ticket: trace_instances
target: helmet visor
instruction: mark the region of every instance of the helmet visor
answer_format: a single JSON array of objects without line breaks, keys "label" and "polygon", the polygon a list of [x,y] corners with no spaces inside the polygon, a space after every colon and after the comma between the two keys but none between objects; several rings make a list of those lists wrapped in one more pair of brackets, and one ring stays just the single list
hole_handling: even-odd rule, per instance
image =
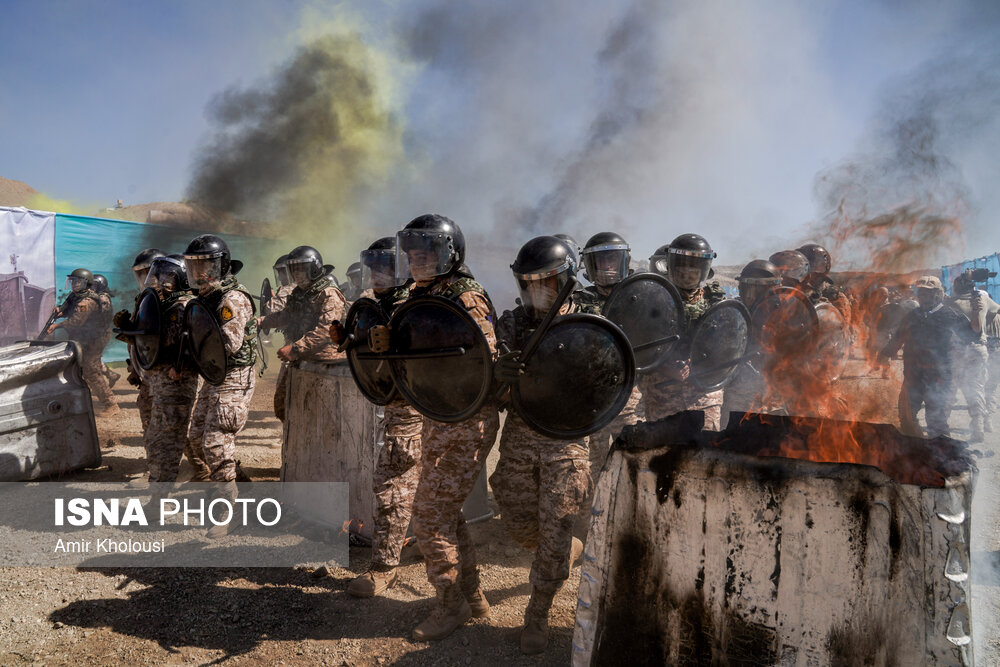
[{"label": "helmet visor", "polygon": [[571,275],[569,271],[563,271],[558,274],[542,278],[528,280],[520,277],[516,278],[520,295],[521,302],[529,316],[536,320],[542,318],[555,302],[560,291],[568,281]]},{"label": "helmet visor", "polygon": [[650,271],[661,275],[665,277],[669,277],[669,261],[667,256],[663,255],[654,255],[650,257]]},{"label": "helmet visor", "polygon": [[201,289],[222,282],[222,257],[209,257],[202,255],[184,255],[184,263],[189,281],[193,288]]},{"label": "helmet visor", "polygon": [[137,285],[140,290],[144,289],[146,278],[150,268],[151,267],[147,264],[132,268],[136,281]]},{"label": "helmet visor", "polygon": [[311,259],[304,259],[299,261],[289,260],[287,263],[287,269],[292,283],[299,287],[305,288],[314,280],[315,268],[315,262]]},{"label": "helmet visor", "polygon": [[88,281],[84,278],[80,277],[68,276],[65,285],[65,290],[73,292],[80,292],[86,290]]},{"label": "helmet visor", "polygon": [[182,289],[181,271],[183,271],[183,264],[171,258],[158,258],[149,268],[145,283],[145,287],[152,287],[162,293],[170,293]]},{"label": "helmet visor", "polygon": [[379,290],[392,288],[399,284],[395,269],[396,251],[392,249],[363,250],[360,255],[361,265],[361,281],[360,286],[362,291],[372,289]]},{"label": "helmet visor", "polygon": [[291,284],[291,278],[286,264],[282,263],[273,267],[275,279],[275,284],[278,286],[286,286]]},{"label": "helmet visor", "polygon": [[[435,277],[448,274],[454,266],[454,252],[451,240],[443,234],[418,230],[401,230],[397,235],[397,254],[396,269],[397,281],[402,276],[401,285],[410,277],[417,281],[429,281]],[[407,274],[401,274],[405,265]]]},{"label": "helmet visor", "polygon": [[773,288],[781,284],[781,279],[776,277],[771,278],[740,278],[738,288],[741,301],[749,308],[753,307],[759,299],[767,293]]},{"label": "helmet visor", "polygon": [[679,289],[688,290],[697,289],[708,277],[712,262],[712,258],[701,253],[697,254],[688,254],[684,251],[676,251],[672,249],[669,254],[668,261],[668,268],[670,279]]},{"label": "helmet visor", "polygon": [[627,275],[630,256],[628,246],[600,246],[583,249],[583,260],[587,276],[590,281],[599,286],[610,286],[618,283]]}]

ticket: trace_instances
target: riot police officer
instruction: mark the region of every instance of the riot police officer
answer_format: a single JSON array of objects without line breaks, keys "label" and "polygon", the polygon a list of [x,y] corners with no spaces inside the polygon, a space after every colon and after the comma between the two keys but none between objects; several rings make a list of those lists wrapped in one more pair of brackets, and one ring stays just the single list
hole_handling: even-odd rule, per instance
[{"label": "riot police officer", "polygon": [[[535,555],[530,574],[532,593],[526,610],[520,639],[522,653],[533,654],[544,651],[548,638],[548,615],[554,596],[568,577],[572,562],[582,551],[582,543],[572,535],[574,523],[592,487],[586,439],[562,440],[543,436],[532,430],[517,413],[508,408],[500,443],[500,457],[490,481],[507,531],[523,547],[534,550]],[[504,362],[514,360],[568,281],[575,279],[575,269],[571,248],[553,235],[533,238],[521,248],[511,268],[520,293],[520,305],[502,315],[496,327],[498,340],[513,351],[501,357],[496,370],[497,379],[512,385],[517,382],[519,369]],[[560,315],[580,311],[571,295],[559,310]]]},{"label": "riot police officer", "polygon": [[[237,495],[235,449],[236,436],[246,423],[256,379],[255,373],[257,324],[252,296],[237,280],[234,274],[243,264],[232,259],[227,244],[218,236],[207,234],[196,237],[190,242],[182,257],[190,285],[198,291],[198,298],[212,314],[221,330],[226,354],[224,382],[217,386],[204,381],[198,392],[187,438],[194,448],[200,447],[210,470],[211,481],[222,483],[216,494],[234,503]],[[214,539],[229,533],[227,524],[210,528],[206,536]]]},{"label": "riot police officer", "polygon": [[[420,478],[414,501],[413,519],[414,531],[425,560],[428,578],[436,590],[436,603],[433,614],[415,628],[412,637],[417,640],[434,640],[447,636],[472,616],[488,616],[489,605],[480,588],[477,554],[460,510],[482,470],[499,428],[499,416],[496,404],[487,402],[475,415],[459,423],[442,423],[425,417],[422,432],[422,460]],[[491,300],[465,263],[466,249],[464,235],[456,223],[441,214],[425,214],[416,218],[397,234],[397,274],[414,280],[409,296],[434,295],[451,300],[465,309],[482,331],[492,354],[497,353],[493,323],[496,318]],[[375,352],[387,351],[389,339],[389,327],[373,327],[370,332],[370,347]]]},{"label": "riot police officer", "polygon": [[347,280],[341,285],[341,289],[349,303],[358,299],[363,291],[362,282],[362,266],[360,262],[355,262],[350,265],[347,270]]},{"label": "riot police officer", "polygon": [[[731,411],[744,412],[751,410],[758,412],[768,412],[770,406],[765,404],[767,392],[766,384],[760,371],[761,365],[759,360],[747,360],[735,370],[732,381],[725,387],[723,404],[721,413],[723,422],[727,420]],[[744,266],[738,277],[739,300],[752,312],[754,306],[771,290],[782,285],[782,280],[777,267],[768,260],[756,259]]]},{"label": "riot police officer", "polygon": [[[575,301],[582,312],[599,314],[613,288],[632,273],[630,267],[631,256],[629,244],[615,232],[602,232],[591,236],[582,251],[584,273],[593,284],[575,294]],[[611,442],[625,426],[635,424],[639,419],[639,407],[642,396],[638,384],[633,390],[628,402],[616,418],[608,425],[588,438],[591,475],[595,477],[607,458]]]},{"label": "riot police officer", "polygon": [[293,283],[289,274],[287,264],[288,254],[283,254],[275,262],[272,268],[275,276],[275,286],[274,293],[268,305],[268,310],[261,316],[265,316],[280,311],[285,307],[288,297],[295,288],[295,284]]},{"label": "riot police officer", "polygon": [[649,270],[662,276],[668,279],[670,278],[668,265],[669,261],[669,245],[662,245],[649,257]]},{"label": "riot police officer", "polygon": [[829,252],[821,245],[814,243],[808,243],[796,249],[806,257],[809,263],[809,271],[807,275],[802,281],[800,287],[810,298],[814,302],[825,300],[833,304],[842,314],[846,322],[852,323],[852,308],[850,300],[844,292],[833,281],[829,276],[832,265],[832,258]]},{"label": "riot police officer", "polygon": [[[98,296],[100,305],[101,321],[100,326],[103,332],[102,339],[102,350],[110,341],[112,336],[113,306],[108,280],[104,275],[94,273],[93,290]],[[118,379],[120,379],[120,374],[114,371],[106,364],[102,363],[102,371],[109,383],[109,387],[113,388]]]},{"label": "riot police officer", "polygon": [[101,356],[108,337],[106,318],[102,315],[99,295],[93,289],[93,272],[84,268],[77,268],[67,276],[66,287],[70,293],[57,310],[58,316],[64,320],[50,325],[46,332],[50,334],[59,328],[65,328],[70,338],[80,344],[82,352],[82,375],[91,392],[100,402],[102,416],[113,416],[120,411],[105,374]]},{"label": "riot police officer", "polygon": [[[138,394],[136,402],[140,415],[141,424],[144,432],[148,427],[151,408],[148,385],[143,384],[139,368],[135,367],[130,348],[130,357],[127,364],[128,371],[127,380],[129,384],[138,388]],[[135,257],[132,268],[139,290],[134,303],[134,309],[138,307],[138,300],[145,287],[145,280],[148,274],[151,263],[156,258],[166,256],[163,252],[156,248],[146,248]],[[131,313],[127,310],[122,310],[114,315],[113,320],[114,326],[120,329],[130,329]],[[131,347],[133,343],[130,338],[121,335],[117,337]]]},{"label": "riot police officer", "polygon": [[289,253],[286,260],[289,275],[295,286],[290,294],[283,309],[268,315],[261,320],[260,325],[263,329],[277,328],[283,330],[287,344],[278,351],[277,355],[283,362],[274,397],[275,414],[283,422],[285,417],[285,398],[288,378],[286,364],[301,359],[320,362],[331,362],[343,358],[344,354],[337,351],[337,347],[330,339],[329,332],[331,324],[343,317],[346,299],[338,288],[332,273],[334,267],[325,265],[319,251],[310,246],[299,246]]},{"label": "riot police officer", "polygon": [[[706,283],[713,273],[711,267],[716,254],[706,239],[698,234],[686,233],[677,237],[670,243],[667,254],[670,280],[678,288],[684,310],[680,340],[674,347],[673,356],[656,370],[641,377],[639,384],[644,400],[646,421],[654,421],[685,410],[702,410],[705,414],[705,429],[718,431],[721,426],[721,405],[723,401],[723,390],[704,392],[690,378],[690,338],[697,324],[712,306],[725,298],[725,294],[717,281]],[[674,383],[664,387],[667,382]]]},{"label": "riot police officer", "polygon": [[[156,258],[150,263],[145,285],[155,291],[159,299],[161,329],[157,363],[145,372],[143,381],[148,387],[151,404],[149,428],[145,430],[144,437],[150,482],[174,482],[177,477],[182,454],[187,448],[187,430],[198,387],[198,373],[183,360],[177,368],[182,340],[184,307],[193,296],[188,283],[182,255],[171,255]],[[197,475],[205,461],[192,459]]]},{"label": "riot police officer", "polygon": [[797,288],[801,289],[810,271],[810,263],[806,255],[797,250],[784,250],[773,253],[767,260],[776,266],[781,277],[784,286]]},{"label": "riot police officer", "polygon": [[[373,483],[376,506],[372,543],[372,562],[368,571],[349,582],[348,593],[356,597],[372,597],[395,585],[398,579],[397,569],[412,515],[414,499],[420,477],[422,416],[400,396],[384,406],[384,444],[378,452],[373,475]],[[385,237],[377,240],[361,253],[361,296],[374,299],[387,317],[408,297],[411,282],[395,275],[396,237]],[[331,338],[339,343],[344,334],[338,323],[331,327]]]}]

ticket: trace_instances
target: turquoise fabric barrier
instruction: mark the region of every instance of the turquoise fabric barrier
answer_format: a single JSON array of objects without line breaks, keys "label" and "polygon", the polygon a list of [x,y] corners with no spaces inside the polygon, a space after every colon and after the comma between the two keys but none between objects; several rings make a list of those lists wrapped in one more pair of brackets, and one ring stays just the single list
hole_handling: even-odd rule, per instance
[{"label": "turquoise fabric barrier", "polygon": [[[1000,302],[1000,257],[996,253],[992,255],[969,260],[957,264],[941,267],[942,281],[947,293],[951,293],[952,282],[957,275],[968,269],[985,268],[992,272],[998,273],[996,277],[992,277],[985,283],[986,290],[994,301]],[[977,286],[982,287],[983,283],[977,283]]]},{"label": "turquoise fabric barrier", "polygon": [[[139,292],[131,268],[136,255],[144,249],[155,246],[167,253],[182,253],[191,239],[201,234],[210,232],[176,228],[137,222],[57,214],[55,221],[55,266],[57,302],[61,303],[66,296],[65,278],[73,269],[83,267],[107,277],[111,291],[115,312],[122,309],[133,310],[135,297]],[[274,240],[229,234],[219,234],[229,245],[233,259],[243,261],[245,266],[238,276],[253,294],[257,294],[264,278],[272,276],[272,266],[275,259],[289,250],[284,243]],[[127,358],[126,345],[113,339],[104,352],[104,362],[121,361]]]}]

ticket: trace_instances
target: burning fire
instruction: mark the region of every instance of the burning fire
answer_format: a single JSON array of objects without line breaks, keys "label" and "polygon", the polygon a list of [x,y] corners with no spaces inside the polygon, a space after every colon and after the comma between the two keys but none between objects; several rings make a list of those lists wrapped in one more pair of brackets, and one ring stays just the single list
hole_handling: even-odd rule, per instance
[{"label": "burning fire", "polygon": [[[912,458],[883,436],[872,442],[864,436],[871,434],[857,426],[863,422],[889,422],[899,425],[895,407],[901,380],[894,372],[887,382],[853,382],[837,378],[844,359],[825,336],[817,335],[802,321],[806,310],[790,295],[778,306],[757,338],[762,357],[761,372],[765,386],[750,409],[752,413],[790,414],[783,438],[777,443],[769,443],[759,454],[817,461],[874,465],[885,471],[897,467],[900,458]],[[868,294],[884,281],[887,274],[896,274],[924,266],[948,239],[962,233],[958,218],[927,214],[906,206],[886,214],[855,223],[840,214],[830,228],[834,256],[851,251],[853,257],[864,256],[869,268],[850,288],[856,294]],[[875,369],[876,346],[871,338],[872,309],[854,299],[846,318],[854,349],[863,351],[869,371]],[[941,486],[944,476],[925,462],[915,460],[906,475],[919,484]],[[767,414],[747,414],[742,418],[767,420]],[[871,393],[880,384],[882,397]],[[891,401],[886,400],[885,392],[891,393]],[[887,405],[893,406],[887,415]]]}]

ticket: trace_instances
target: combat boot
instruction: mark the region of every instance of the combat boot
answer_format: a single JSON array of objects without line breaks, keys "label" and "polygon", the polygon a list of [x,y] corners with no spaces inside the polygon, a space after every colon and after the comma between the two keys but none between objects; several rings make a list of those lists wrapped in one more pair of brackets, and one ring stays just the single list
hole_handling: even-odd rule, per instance
[{"label": "combat boot", "polygon": [[[212,493],[212,500],[220,498],[228,500],[230,504],[234,506],[233,519],[236,516],[235,501],[238,495],[238,489],[235,481],[230,481],[217,485],[220,487]],[[220,525],[213,524],[205,533],[206,538],[212,540],[221,538],[229,534],[230,525],[228,521],[227,523]],[[211,499],[206,505],[206,521],[208,520],[207,515],[207,507],[211,504]]]},{"label": "combat boot", "polygon": [[547,646],[549,633],[548,622],[548,616],[556,591],[546,592],[534,587],[525,614],[525,621],[520,638],[520,647],[523,654],[532,655],[543,652]]},{"label": "combat boot", "polygon": [[194,471],[192,476],[189,482],[207,482],[211,481],[211,471],[207,464],[201,451],[194,451],[198,449],[189,443],[185,446],[184,453],[188,460]]},{"label": "combat boot", "polygon": [[396,568],[373,563],[367,572],[355,578],[348,585],[347,591],[351,596],[361,598],[369,598],[383,593],[398,582],[398,574]]},{"label": "combat boot", "polygon": [[462,592],[474,618],[484,618],[489,616],[490,612],[490,606],[481,589],[479,573],[478,568],[470,573],[464,573],[461,578],[461,586]]},{"label": "combat boot", "polygon": [[416,641],[428,641],[441,639],[448,636],[458,627],[468,621],[471,617],[471,610],[458,584],[449,584],[438,589],[435,607],[431,615],[416,627],[412,633],[412,639]]}]

